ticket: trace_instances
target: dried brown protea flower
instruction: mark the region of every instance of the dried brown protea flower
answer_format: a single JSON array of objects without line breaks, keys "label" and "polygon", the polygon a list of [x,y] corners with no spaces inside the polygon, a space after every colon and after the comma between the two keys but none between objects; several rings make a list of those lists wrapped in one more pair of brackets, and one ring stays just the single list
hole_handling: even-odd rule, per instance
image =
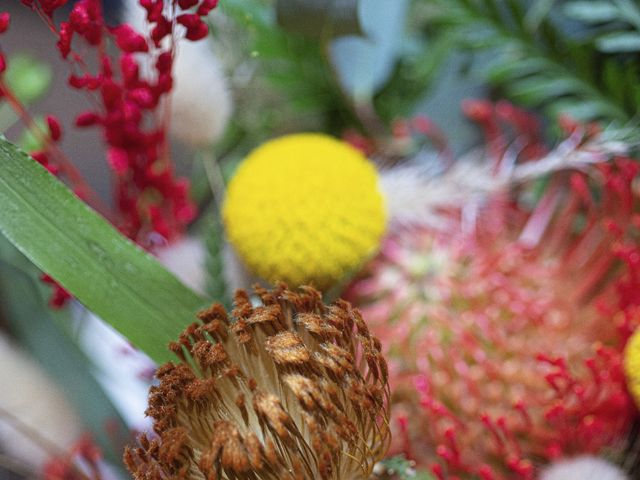
[{"label": "dried brown protea flower", "polygon": [[199,313],[200,322],[192,323],[170,347],[183,362],[165,364],[156,372],[161,384],[151,389],[147,414],[153,418],[157,438],[150,440],[143,434],[139,440],[141,446],[125,451],[125,462],[136,479],[236,479],[275,480],[328,479],[351,480],[368,478],[375,463],[385,452],[389,441],[387,368],[377,339],[371,336],[358,311],[344,300],[325,307],[319,292],[306,286],[296,293],[282,285],[271,291],[255,288],[263,304],[254,308],[245,290],[236,292],[231,319],[219,303]]}]

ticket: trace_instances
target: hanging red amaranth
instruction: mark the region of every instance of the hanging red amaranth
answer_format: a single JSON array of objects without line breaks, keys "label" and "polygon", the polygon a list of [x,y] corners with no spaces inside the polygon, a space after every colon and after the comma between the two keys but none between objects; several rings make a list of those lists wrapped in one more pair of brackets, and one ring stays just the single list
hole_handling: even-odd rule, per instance
[{"label": "hanging red amaranth", "polygon": [[[68,181],[76,193],[110,220],[126,235],[147,249],[178,239],[196,215],[196,209],[189,197],[189,181],[175,175],[168,142],[169,102],[165,101],[173,86],[172,74],[173,52],[177,25],[185,29],[186,39],[196,40],[204,38],[209,31],[203,19],[217,4],[215,0],[172,0],[168,6],[166,0],[138,0],[146,13],[151,32],[147,37],[128,25],[106,26],[100,0],[80,0],[74,3],[67,19],[57,24],[52,17],[67,0],[22,0],[23,4],[39,13],[56,38],[56,48],[71,67],[68,83],[70,87],[84,92],[91,100],[92,108],[76,117],[76,127],[99,127],[106,147],[105,158],[112,172],[115,212],[111,212],[94,194],[56,144],[62,136],[61,124],[52,116],[46,117],[47,131],[42,133],[44,148],[31,155],[53,173]],[[0,95],[15,109],[29,129],[37,127],[28,113],[4,83],[0,83]],[[52,305],[61,306],[68,295],[58,286],[51,300]],[[8,30],[9,14],[0,12],[0,34]],[[6,59],[0,51],[0,74],[6,69]],[[149,66],[142,74],[141,61]],[[77,43],[85,43],[81,48],[74,48]],[[87,65],[98,65],[94,70]]]}]

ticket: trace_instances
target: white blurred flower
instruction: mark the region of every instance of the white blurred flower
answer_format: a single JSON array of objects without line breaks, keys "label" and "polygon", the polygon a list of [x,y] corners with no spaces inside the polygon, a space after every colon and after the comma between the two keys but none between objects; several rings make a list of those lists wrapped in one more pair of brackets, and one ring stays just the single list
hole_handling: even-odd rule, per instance
[{"label": "white blurred flower", "polygon": [[165,247],[158,249],[155,253],[159,261],[169,270],[180,279],[183,283],[199,293],[205,293],[206,280],[207,276],[205,263],[207,254],[203,242],[194,238],[185,237]]},{"label": "white blurred flower", "polygon": [[195,42],[179,41],[174,68],[174,85],[171,108],[171,133],[182,142],[195,147],[205,147],[210,145],[220,138],[226,127],[232,111],[232,101],[227,82],[219,63],[206,41]]},{"label": "white blurred flower", "polygon": [[563,459],[552,464],[543,471],[540,476],[540,480],[627,480],[628,478],[618,467],[603,459],[595,456],[584,455],[570,459]]},{"label": "white blurred flower", "polygon": [[120,334],[98,317],[80,306],[75,312],[78,328],[77,334],[80,346],[91,360],[94,376],[130,428],[138,430],[148,428],[150,424],[144,413],[146,409],[148,391],[152,375],[155,370],[155,363],[143,353],[136,349]]},{"label": "white blurred flower", "polygon": [[[31,357],[13,345],[5,335],[0,333],[0,383],[3,387],[0,392],[0,451],[4,451],[7,455],[20,461],[37,471],[41,470],[44,464],[52,455],[70,449],[82,433],[81,422],[59,388],[52,382]],[[56,447],[55,452],[43,448],[42,441]],[[21,428],[17,428],[14,419],[34,434],[28,434]]]}]

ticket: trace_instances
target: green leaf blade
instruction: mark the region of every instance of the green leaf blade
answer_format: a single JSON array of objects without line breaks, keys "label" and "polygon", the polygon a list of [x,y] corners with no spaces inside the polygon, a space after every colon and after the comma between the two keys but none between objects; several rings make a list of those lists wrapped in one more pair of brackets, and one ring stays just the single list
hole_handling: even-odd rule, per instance
[{"label": "green leaf blade", "polygon": [[193,315],[205,301],[182,284],[149,255],[117,232],[110,224],[86,205],[42,167],[6,140],[0,140],[0,231],[26,256],[37,266],[52,276],[82,303],[124,335],[135,345],[158,363],[172,358],[166,343],[176,339],[182,329],[193,320]]}]

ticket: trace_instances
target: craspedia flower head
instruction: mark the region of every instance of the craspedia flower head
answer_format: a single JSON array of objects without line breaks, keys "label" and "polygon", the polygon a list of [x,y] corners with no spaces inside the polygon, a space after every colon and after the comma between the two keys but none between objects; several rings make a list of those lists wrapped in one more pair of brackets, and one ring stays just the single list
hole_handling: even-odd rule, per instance
[{"label": "craspedia flower head", "polygon": [[385,228],[386,214],[375,168],[359,151],[345,143],[322,134],[294,134],[269,141],[252,152],[239,168],[229,187],[223,213],[228,238],[242,259],[253,272],[271,282],[280,280],[293,284],[310,284],[325,290],[356,269],[376,251]]},{"label": "craspedia flower head", "polygon": [[640,407],[640,329],[639,327],[630,338],[625,348],[624,357],[624,366],[628,388],[632,395],[637,405]]},{"label": "craspedia flower head", "polygon": [[237,291],[230,319],[221,305],[216,304],[199,314],[200,321],[188,327],[171,349],[182,359],[181,364],[168,363],[158,370],[159,386],[151,388],[147,414],[153,418],[157,439],[140,438],[140,447],[126,450],[125,461],[136,479],[239,479],[272,480],[333,479],[337,480],[366,479],[388,446],[387,409],[388,390],[386,364],[380,353],[380,344],[369,332],[358,311],[342,300],[326,307],[316,289],[304,288],[297,294],[282,285],[273,290],[255,289],[263,305],[253,307],[247,292]]}]

